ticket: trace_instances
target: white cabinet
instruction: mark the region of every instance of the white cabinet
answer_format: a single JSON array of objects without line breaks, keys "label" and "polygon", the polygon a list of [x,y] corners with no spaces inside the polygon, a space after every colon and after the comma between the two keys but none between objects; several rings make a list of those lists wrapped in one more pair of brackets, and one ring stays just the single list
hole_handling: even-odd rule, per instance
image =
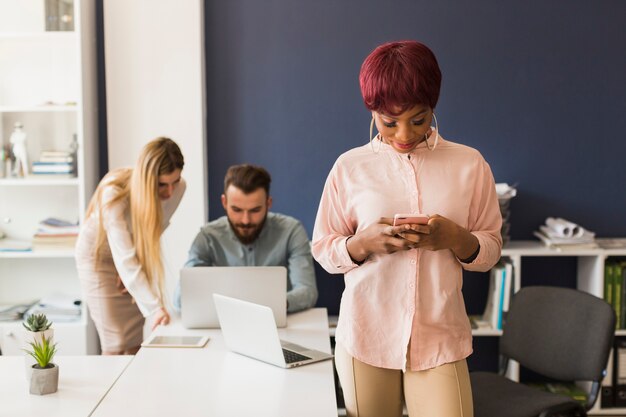
[{"label": "white cabinet", "polygon": [[[522,257],[577,257],[577,288],[600,298],[604,298],[604,266],[608,257],[626,257],[626,249],[570,249],[558,251],[547,247],[538,241],[511,241],[502,249],[502,256],[510,259],[513,265],[514,273],[513,281],[514,291],[518,291],[523,283]],[[626,408],[613,408],[601,409],[599,398],[589,414],[598,415],[626,415]],[[519,366],[515,361],[510,361],[507,376],[514,380],[519,380]],[[474,336],[497,336],[501,334],[500,330],[479,329],[473,331]],[[616,335],[626,335],[626,330],[617,330]]]},{"label": "white cabinet", "polygon": [[[75,169],[73,175],[31,175],[15,177],[4,172],[0,174],[0,230],[12,239],[31,240],[41,220],[52,216],[76,223],[83,218],[87,203],[96,185],[97,165],[97,139],[95,9],[94,0],[0,0],[0,146],[8,147],[15,123],[21,123],[26,134],[26,147],[30,170],[43,151],[69,151],[75,148]],[[55,293],[63,293],[80,297],[80,287],[75,267],[73,245],[46,247],[34,246],[31,252],[0,252],[0,306],[30,301]],[[83,316],[79,322],[68,323],[54,322],[55,332],[60,354],[77,354],[96,353],[97,345],[93,327],[83,307]],[[18,323],[0,322],[0,346],[4,354],[15,353],[22,333]],[[47,31],[46,27],[59,27],[60,20],[65,30]]]},{"label": "white cabinet", "polygon": [[[74,322],[76,323],[54,324],[54,339],[57,343],[57,355],[82,355],[86,354],[88,343],[88,335],[84,328],[84,323],[80,322]],[[0,343],[3,355],[24,355],[23,349],[26,345],[25,337],[26,332],[21,323],[12,323],[0,324]]]}]

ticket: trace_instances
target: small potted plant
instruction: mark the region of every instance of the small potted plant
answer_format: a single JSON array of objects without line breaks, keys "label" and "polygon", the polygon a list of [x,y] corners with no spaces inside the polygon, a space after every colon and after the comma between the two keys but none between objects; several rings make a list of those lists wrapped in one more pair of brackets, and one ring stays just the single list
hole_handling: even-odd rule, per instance
[{"label": "small potted plant", "polygon": [[51,329],[52,322],[48,321],[46,314],[32,314],[22,323],[24,327],[28,332],[33,333],[32,338],[41,342],[41,337],[45,335],[49,339],[51,339],[53,335],[53,329]]},{"label": "small potted plant", "polygon": [[[24,343],[23,348],[28,347],[30,343],[36,343],[41,344],[44,337],[49,341],[53,341],[54,329],[50,327],[52,326],[52,322],[48,321],[46,314],[33,314],[28,316],[22,324],[25,329]],[[25,355],[26,375],[27,379],[30,379],[32,367],[36,362],[29,355]]]},{"label": "small potted plant", "polygon": [[56,353],[56,342],[54,345],[51,340],[42,335],[41,342],[35,341],[29,343],[32,349],[24,351],[34,359],[36,363],[32,367],[32,372],[30,382],[30,393],[37,395],[44,395],[56,392],[58,388],[59,367],[51,361]]}]

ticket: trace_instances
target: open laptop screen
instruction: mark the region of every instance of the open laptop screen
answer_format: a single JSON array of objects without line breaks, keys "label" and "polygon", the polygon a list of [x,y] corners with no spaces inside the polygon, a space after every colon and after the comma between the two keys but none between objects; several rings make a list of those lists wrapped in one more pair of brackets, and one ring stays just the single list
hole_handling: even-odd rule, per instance
[{"label": "open laptop screen", "polygon": [[219,328],[219,323],[212,294],[217,293],[268,306],[272,309],[278,327],[285,327],[287,322],[286,317],[287,268],[280,266],[256,266],[252,267],[193,267],[181,269],[181,317],[184,326],[188,328]]}]

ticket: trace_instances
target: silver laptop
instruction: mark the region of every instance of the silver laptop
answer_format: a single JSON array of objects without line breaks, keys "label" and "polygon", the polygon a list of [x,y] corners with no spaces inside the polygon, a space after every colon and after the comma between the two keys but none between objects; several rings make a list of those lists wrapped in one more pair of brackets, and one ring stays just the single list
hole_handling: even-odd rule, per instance
[{"label": "silver laptop", "polygon": [[246,356],[284,368],[291,368],[332,358],[332,355],[285,341],[279,339],[278,333],[271,310],[265,306],[217,294],[213,294],[225,343],[229,350]]},{"label": "silver laptop", "polygon": [[217,293],[234,297],[268,306],[273,312],[277,327],[284,327],[287,323],[287,301],[286,297],[287,287],[287,269],[282,266],[258,266],[254,267],[200,267],[182,268],[180,280],[181,292],[181,317],[183,325],[187,328],[220,328],[212,294]]}]

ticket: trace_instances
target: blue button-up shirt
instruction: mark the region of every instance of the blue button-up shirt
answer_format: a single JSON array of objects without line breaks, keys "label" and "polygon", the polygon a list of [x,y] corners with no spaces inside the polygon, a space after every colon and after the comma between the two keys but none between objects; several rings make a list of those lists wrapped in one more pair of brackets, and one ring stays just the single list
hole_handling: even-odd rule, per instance
[{"label": "blue button-up shirt", "polygon": [[[213,221],[202,227],[191,246],[185,267],[206,266],[286,266],[288,271],[287,296],[288,312],[294,312],[315,306],[318,296],[310,244],[306,231],[298,220],[289,216],[269,212],[261,232],[256,240],[248,245],[242,244],[234,233],[226,216]],[[180,310],[180,282],[176,288],[174,296],[175,307]]]}]

